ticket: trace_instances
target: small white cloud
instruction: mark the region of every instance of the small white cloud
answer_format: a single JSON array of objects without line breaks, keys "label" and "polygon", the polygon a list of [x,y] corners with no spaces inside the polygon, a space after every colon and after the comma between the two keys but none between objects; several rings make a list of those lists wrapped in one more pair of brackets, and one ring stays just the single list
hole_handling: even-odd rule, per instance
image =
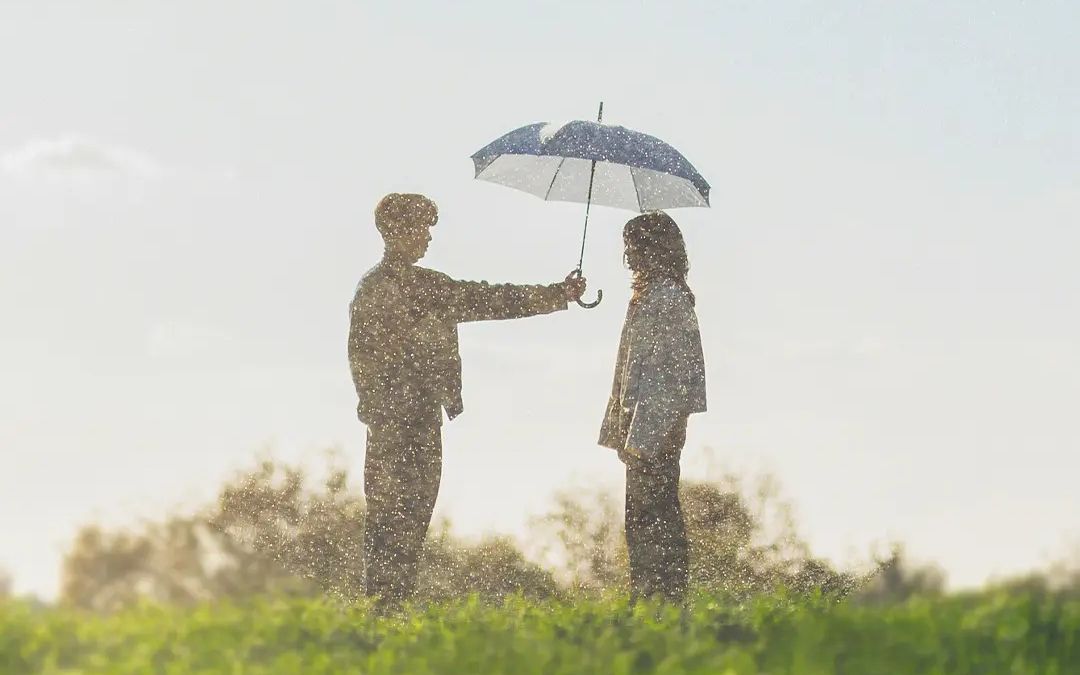
[{"label": "small white cloud", "polygon": [[104,183],[137,180],[153,180],[166,173],[160,164],[145,154],[129,148],[104,143],[82,136],[73,135],[54,139],[41,139],[30,141],[19,147],[0,155],[0,173],[16,179],[57,183]]}]

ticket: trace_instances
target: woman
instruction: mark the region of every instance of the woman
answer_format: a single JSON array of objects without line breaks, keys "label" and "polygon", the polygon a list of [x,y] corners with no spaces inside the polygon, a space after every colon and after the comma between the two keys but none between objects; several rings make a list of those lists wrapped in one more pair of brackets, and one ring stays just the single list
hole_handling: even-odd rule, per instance
[{"label": "woman", "polygon": [[694,308],[695,298],[687,284],[688,262],[683,237],[674,219],[662,212],[650,212],[629,220],[624,227],[625,262],[633,274],[633,293],[626,316],[617,357],[613,387],[599,438],[600,445],[617,450],[626,468],[626,498],[625,525],[633,597],[658,595],[676,603],[685,595],[688,579],[688,546],[678,492],[681,453],[685,440],[688,415],[706,411],[705,375],[699,328]]}]

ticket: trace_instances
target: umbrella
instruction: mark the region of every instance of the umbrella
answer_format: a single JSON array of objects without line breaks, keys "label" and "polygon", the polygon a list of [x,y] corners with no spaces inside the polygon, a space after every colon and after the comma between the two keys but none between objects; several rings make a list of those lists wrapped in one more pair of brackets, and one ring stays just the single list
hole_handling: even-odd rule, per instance
[{"label": "umbrella", "polygon": [[[550,201],[565,201],[586,203],[585,220],[577,274],[581,274],[591,203],[641,212],[682,207],[709,207],[709,185],[680,152],[658,138],[620,126],[602,124],[603,106],[601,102],[597,122],[579,120],[563,123],[535,123],[515,129],[492,142],[472,155],[476,178],[521,190]],[[593,303],[577,302],[584,307],[596,307],[602,298],[601,290]]]}]

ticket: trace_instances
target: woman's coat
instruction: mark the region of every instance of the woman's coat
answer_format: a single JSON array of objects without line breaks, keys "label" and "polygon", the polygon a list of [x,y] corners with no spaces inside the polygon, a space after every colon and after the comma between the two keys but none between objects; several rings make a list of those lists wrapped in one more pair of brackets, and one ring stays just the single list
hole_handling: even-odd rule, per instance
[{"label": "woman's coat", "polygon": [[623,328],[616,364],[612,390],[600,434],[598,444],[644,458],[652,457],[668,448],[667,439],[677,424],[682,424],[688,415],[706,411],[705,369],[698,322],[689,290],[674,280],[661,279],[650,283],[630,305]]}]

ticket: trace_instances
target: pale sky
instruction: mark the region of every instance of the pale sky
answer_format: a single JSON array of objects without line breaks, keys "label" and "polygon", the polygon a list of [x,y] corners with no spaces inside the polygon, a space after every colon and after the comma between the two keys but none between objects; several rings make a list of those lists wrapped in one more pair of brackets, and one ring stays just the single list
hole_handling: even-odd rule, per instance
[{"label": "pale sky", "polygon": [[[813,550],[841,562],[865,558],[872,548],[899,539],[917,559],[939,562],[957,587],[1045,565],[1080,539],[1080,433],[1074,409],[1080,397],[1080,47],[1075,39],[1080,6],[1072,2],[549,2],[526,11],[520,3],[194,2],[178,3],[6,1],[0,7],[0,566],[13,572],[17,591],[55,595],[61,553],[80,524],[95,520],[121,524],[200,504],[262,448],[317,466],[320,448],[340,446],[360,476],[364,439],[345,359],[346,307],[356,282],[382,252],[370,212],[385,191],[421,191],[438,201],[442,214],[426,264],[461,278],[537,283],[559,280],[576,262],[583,206],[553,203],[472,179],[471,152],[512,128],[538,121],[591,118],[603,99],[606,120],[655,135],[678,147],[711,183],[713,208],[673,211],[686,234],[708,367],[710,412],[692,419],[683,475],[700,478],[710,464],[744,474],[775,473]],[[585,273],[607,295],[601,307],[520,321],[468,325],[462,329],[466,413],[444,429],[445,467],[439,509],[462,533],[519,532],[565,486],[622,485],[622,469],[614,454],[595,445],[628,292],[619,234],[630,213],[597,207],[590,226]]]}]

